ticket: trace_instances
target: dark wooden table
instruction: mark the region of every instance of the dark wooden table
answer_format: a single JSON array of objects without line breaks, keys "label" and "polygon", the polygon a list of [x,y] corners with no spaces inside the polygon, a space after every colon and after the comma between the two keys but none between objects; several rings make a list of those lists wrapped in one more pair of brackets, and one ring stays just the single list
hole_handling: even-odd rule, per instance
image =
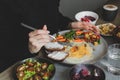
[{"label": "dark wooden table", "polygon": [[[55,63],[56,69],[56,73],[54,79],[55,80],[70,80],[69,77],[69,71],[71,67],[71,66],[62,65],[57,63]],[[14,65],[8,68],[8,69],[1,73],[0,74],[0,80],[13,80],[12,75],[12,70],[14,66]],[[107,73],[106,67],[98,62],[94,65],[97,65],[102,68],[105,72],[106,76],[106,80],[120,80],[120,76],[116,76],[108,72]],[[103,37],[106,41],[108,44],[108,45],[118,42],[115,40],[111,37]],[[110,23],[112,23],[118,26],[119,24],[120,26],[120,12],[118,12],[118,14],[115,20]],[[99,19],[96,24],[96,25],[104,23],[106,23],[108,22],[101,19],[103,18],[99,18]],[[119,41],[118,43],[120,43]]]}]

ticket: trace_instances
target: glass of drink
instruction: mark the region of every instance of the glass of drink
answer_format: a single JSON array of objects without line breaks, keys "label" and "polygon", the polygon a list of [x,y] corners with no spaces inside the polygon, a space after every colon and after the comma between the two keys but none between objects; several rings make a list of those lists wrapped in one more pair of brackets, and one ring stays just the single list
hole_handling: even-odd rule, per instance
[{"label": "glass of drink", "polygon": [[120,75],[120,43],[116,43],[111,45],[108,47],[108,52],[107,59],[109,64],[108,69],[108,71],[116,75]]},{"label": "glass of drink", "polygon": [[115,18],[117,14],[118,10],[118,6],[111,4],[105,4],[103,7],[103,19],[106,21],[113,21]]}]

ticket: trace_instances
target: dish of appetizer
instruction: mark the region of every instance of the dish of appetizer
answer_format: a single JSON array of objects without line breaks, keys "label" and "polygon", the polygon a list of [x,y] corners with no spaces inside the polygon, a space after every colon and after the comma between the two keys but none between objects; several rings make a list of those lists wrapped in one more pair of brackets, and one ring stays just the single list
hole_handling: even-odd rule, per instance
[{"label": "dish of appetizer", "polygon": [[101,36],[93,32],[84,30],[64,30],[66,31],[61,31],[53,35],[56,37],[56,40],[53,40],[49,43],[44,46],[45,49],[44,50],[46,54],[47,57],[53,60],[63,62],[61,63],[69,64],[73,64],[71,65],[81,63],[88,63],[86,62],[92,63],[96,62],[96,61],[106,54],[107,43],[106,42]]},{"label": "dish of appetizer", "polygon": [[53,77],[55,73],[55,68],[54,64],[50,61],[46,59],[42,58],[30,58],[23,60],[17,63],[14,68],[13,73],[14,80],[51,80]]},{"label": "dish of appetizer", "polygon": [[112,36],[114,34],[112,34],[114,29],[117,27],[113,24],[111,23],[104,23],[106,24],[101,24],[97,26],[99,28],[100,32],[101,35],[106,36]]},{"label": "dish of appetizer", "polygon": [[64,43],[68,42],[66,43],[70,42],[68,43],[79,42],[88,42],[93,44],[94,46],[97,42],[98,45],[100,42],[100,35],[95,33],[91,31],[81,30],[70,30],[70,31],[64,34],[65,35],[57,34],[56,36],[56,40],[52,40],[54,41],[61,42],[66,42]]}]

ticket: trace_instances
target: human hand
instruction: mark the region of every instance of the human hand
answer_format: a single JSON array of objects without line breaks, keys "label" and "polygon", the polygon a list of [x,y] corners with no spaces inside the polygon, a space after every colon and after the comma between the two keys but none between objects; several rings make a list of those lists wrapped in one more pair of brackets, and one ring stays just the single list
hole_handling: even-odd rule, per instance
[{"label": "human hand", "polygon": [[47,26],[45,25],[44,24],[43,29],[36,30],[29,33],[29,49],[31,53],[37,53],[46,43],[50,42],[49,33],[48,29],[47,31]]},{"label": "human hand", "polygon": [[99,34],[99,32],[98,28],[94,25],[88,22],[81,22],[77,21],[79,22],[73,22],[71,23],[71,27],[74,29],[81,29],[90,30],[98,34]]}]

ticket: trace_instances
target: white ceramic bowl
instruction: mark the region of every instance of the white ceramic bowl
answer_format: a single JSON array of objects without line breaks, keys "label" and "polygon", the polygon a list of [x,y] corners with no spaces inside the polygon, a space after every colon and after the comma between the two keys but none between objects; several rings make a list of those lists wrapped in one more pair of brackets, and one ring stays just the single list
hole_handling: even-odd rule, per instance
[{"label": "white ceramic bowl", "polygon": [[80,11],[82,12],[78,12],[75,16],[75,19],[78,21],[82,21],[81,18],[84,18],[86,16],[90,16],[96,19],[93,21],[90,20],[90,24],[91,23],[95,25],[99,17],[100,16],[96,13],[92,11]]}]

